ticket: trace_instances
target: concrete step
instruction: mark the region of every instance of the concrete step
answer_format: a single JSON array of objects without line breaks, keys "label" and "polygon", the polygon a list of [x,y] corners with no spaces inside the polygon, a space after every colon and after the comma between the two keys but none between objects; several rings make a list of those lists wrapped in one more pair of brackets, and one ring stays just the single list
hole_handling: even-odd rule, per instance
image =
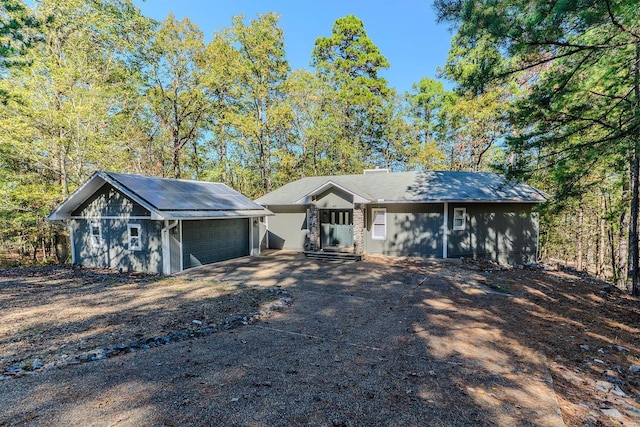
[{"label": "concrete step", "polygon": [[358,254],[346,252],[330,251],[327,252],[323,251],[304,251],[305,256],[312,258],[321,259],[330,259],[341,260],[356,261],[360,261],[364,258],[364,254]]}]

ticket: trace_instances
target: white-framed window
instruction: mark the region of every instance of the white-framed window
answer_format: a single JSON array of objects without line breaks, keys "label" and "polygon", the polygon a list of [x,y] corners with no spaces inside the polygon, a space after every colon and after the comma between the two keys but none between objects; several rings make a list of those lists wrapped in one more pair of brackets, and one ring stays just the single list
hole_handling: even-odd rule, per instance
[{"label": "white-framed window", "polygon": [[466,208],[454,208],[453,215],[453,230],[464,230],[466,225]]},{"label": "white-framed window", "polygon": [[385,240],[387,234],[386,213],[386,209],[382,208],[376,208],[372,210],[372,240]]},{"label": "white-framed window", "polygon": [[102,230],[101,223],[97,222],[94,222],[90,223],[90,235],[91,243],[92,247],[96,248],[102,246]]},{"label": "white-framed window", "polygon": [[141,233],[141,226],[138,224],[128,224],[128,246],[129,250],[142,250]]}]

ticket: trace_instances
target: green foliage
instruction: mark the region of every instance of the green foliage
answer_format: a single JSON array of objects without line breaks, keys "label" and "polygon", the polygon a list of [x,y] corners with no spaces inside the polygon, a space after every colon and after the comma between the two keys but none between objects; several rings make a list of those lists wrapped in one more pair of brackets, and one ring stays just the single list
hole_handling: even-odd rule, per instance
[{"label": "green foliage", "polygon": [[282,147],[282,161],[275,179],[280,185],[297,178],[308,176],[329,175],[334,168],[333,159],[338,157],[337,146],[333,144],[333,138],[339,131],[336,90],[315,73],[303,70],[296,70],[289,77],[286,85],[287,89],[287,98],[290,103],[294,117],[292,124],[292,129],[290,142]]},{"label": "green foliage", "polygon": [[367,165],[369,156],[383,155],[385,148],[388,144],[384,140],[384,130],[390,119],[389,110],[386,106],[392,93],[388,88],[386,80],[378,76],[378,71],[389,67],[389,63],[366,33],[363,22],[352,14],[335,21],[331,37],[321,37],[316,40],[312,55],[312,62],[318,74],[335,92],[334,109],[339,115],[336,119],[339,130],[332,143],[337,149],[332,158],[336,173],[349,173],[358,171]]},{"label": "green foliage", "polygon": [[[561,2],[542,0],[519,3],[508,1],[466,1],[436,0],[441,19],[454,23],[458,30],[456,38],[464,51],[477,44],[487,54],[479,64],[473,60],[460,72],[465,88],[472,91],[492,85],[506,86],[505,80],[516,81],[524,92],[522,96],[514,96],[515,107],[509,117],[513,129],[507,141],[515,160],[507,167],[513,176],[536,178],[539,182],[548,183],[558,202],[575,212],[570,200],[591,199],[601,191],[612,192],[621,203],[627,203],[629,211],[629,247],[635,294],[640,280],[638,264],[638,214],[640,210],[640,199],[638,187],[640,147],[640,10],[634,0]],[[618,229],[628,224],[624,214],[616,220]],[[601,182],[621,182],[627,184],[601,188]],[[616,236],[619,247],[623,246],[624,236]],[[452,56],[461,57],[457,51]]]},{"label": "green foliage", "polygon": [[165,137],[166,141],[160,142],[161,146],[168,145],[172,176],[178,178],[182,177],[185,148],[190,144],[196,151],[200,133],[208,115],[209,103],[205,97],[202,81],[203,69],[201,65],[204,61],[204,40],[201,31],[187,17],[178,22],[171,13],[160,25],[150,45],[147,57],[150,67],[148,90],[149,107],[153,113],[158,138]]},{"label": "green foliage", "polygon": [[31,12],[22,0],[4,0],[0,5],[0,75],[4,74],[4,70],[8,67],[21,64],[21,56],[27,48],[37,41],[38,33],[34,31],[38,28],[39,24]]},{"label": "green foliage", "polygon": [[134,78],[128,65],[134,51],[135,29],[140,29],[147,23],[127,1],[87,2],[76,0],[37,2],[33,19],[42,24],[37,27],[39,43],[23,44],[21,55],[24,66],[11,68],[1,82],[3,88],[9,95],[0,115],[0,148],[4,155],[0,157],[0,168],[3,173],[2,185],[6,203],[0,212],[0,218],[7,226],[7,240],[24,242],[43,241],[51,227],[43,221],[44,216],[96,169],[125,169],[129,155],[127,143],[132,145],[131,118],[123,119],[135,106]]},{"label": "green foliage", "polygon": [[449,95],[441,82],[430,78],[424,78],[412,86],[412,90],[405,95],[409,117],[413,126],[412,145],[411,152],[408,162],[414,169],[441,169],[445,158],[442,148],[442,144],[437,141],[436,128],[440,126],[441,112]]},{"label": "green foliage", "polygon": [[272,166],[274,161],[273,154],[287,137],[292,119],[291,109],[284,99],[286,91],[284,87],[289,71],[289,65],[285,58],[284,43],[284,34],[278,24],[279,16],[273,12],[260,16],[246,25],[243,16],[234,17],[230,35],[232,42],[238,51],[240,58],[239,67],[236,71],[237,79],[243,90],[240,114],[235,115],[233,125],[244,138],[244,148],[250,152],[257,161],[256,168],[259,173],[258,182],[259,190],[248,193],[254,195],[263,194],[272,190]]}]

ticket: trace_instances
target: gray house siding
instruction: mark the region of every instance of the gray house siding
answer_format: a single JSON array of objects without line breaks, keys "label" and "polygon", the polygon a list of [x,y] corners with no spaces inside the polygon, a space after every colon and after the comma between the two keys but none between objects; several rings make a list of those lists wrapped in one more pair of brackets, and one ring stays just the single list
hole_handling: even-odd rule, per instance
[{"label": "gray house siding", "polygon": [[309,241],[307,225],[307,206],[270,206],[269,209],[276,215],[267,219],[268,223],[268,247],[272,249],[278,249],[303,250]]},{"label": "gray house siding", "polygon": [[89,198],[75,210],[71,214],[72,216],[93,217],[120,217],[143,216],[150,217],[150,212],[108,184],[105,184]]},{"label": "gray house siding", "polygon": [[316,200],[316,205],[318,209],[353,209],[353,196],[337,188],[332,188],[327,190],[319,195]]},{"label": "gray house siding", "polygon": [[[74,219],[70,221],[73,239],[74,257],[77,263],[91,267],[121,269],[132,271],[147,271],[153,273],[162,273],[162,257],[161,224],[157,221],[141,219],[103,219],[99,220],[83,219]],[[141,226],[140,237],[142,246],[142,250],[129,250],[128,224],[137,224]],[[90,229],[92,223],[99,223],[101,227],[101,242],[97,245],[93,244]]]},{"label": "gray house siding", "polygon": [[[364,239],[365,251],[371,253],[402,256],[442,257],[442,246],[443,204],[419,204],[407,203],[405,204],[373,205],[367,207],[365,215],[366,229]],[[385,240],[373,240],[372,235],[372,224],[373,218],[372,209],[382,208],[386,209],[387,236]]]},{"label": "gray house siding", "polygon": [[249,218],[236,219],[198,220],[182,221],[182,228],[183,265],[184,269],[220,261],[249,255]]},{"label": "gray house siding", "polygon": [[[533,204],[476,204],[449,204],[448,215],[449,226],[448,249],[448,256],[452,258],[459,257],[467,257],[484,258],[505,263],[526,263],[535,261],[536,255],[539,223],[537,212],[532,212]],[[456,207],[466,208],[466,218],[464,230],[453,230],[453,212]]]},{"label": "gray house siding", "polygon": [[[525,263],[535,261],[538,235],[538,214],[532,211],[534,205],[525,203],[448,203],[448,215],[447,256],[451,258],[462,257],[484,258],[505,263]],[[417,256],[431,258],[443,258],[443,243],[444,203],[401,203],[399,204],[376,204],[368,205],[365,210],[364,249],[367,253],[397,256]],[[268,218],[269,248],[280,249],[303,250],[308,242],[306,215],[306,206],[279,206],[269,208],[275,213],[275,217]],[[372,236],[373,209],[382,208],[386,210],[386,240],[374,240]],[[466,208],[465,230],[453,230],[454,208]],[[323,200],[331,199],[325,196]]]},{"label": "gray house siding", "polygon": [[[150,212],[106,183],[81,205],[71,213],[73,219],[69,222],[73,233],[74,260],[80,264],[93,267],[143,271],[162,273],[162,257],[161,224],[157,221],[152,221],[143,217],[150,217]],[[129,250],[128,224],[137,224],[141,227],[140,232],[141,250]],[[101,231],[101,242],[96,246],[92,240],[90,227],[94,223],[99,223]]]}]

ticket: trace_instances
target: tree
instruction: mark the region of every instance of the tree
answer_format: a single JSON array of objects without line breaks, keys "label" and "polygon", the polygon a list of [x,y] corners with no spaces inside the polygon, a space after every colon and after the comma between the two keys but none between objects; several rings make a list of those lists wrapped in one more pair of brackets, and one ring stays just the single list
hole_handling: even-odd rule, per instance
[{"label": "tree", "polygon": [[233,124],[242,109],[242,89],[237,73],[241,67],[242,59],[240,53],[234,47],[228,32],[223,32],[214,34],[212,41],[206,45],[203,80],[205,94],[210,104],[210,114],[208,118],[209,144],[216,153],[209,167],[213,178],[226,184],[230,183],[230,155],[233,151],[233,142],[236,137]]},{"label": "tree", "polygon": [[284,183],[294,178],[309,176],[328,175],[335,168],[331,159],[335,158],[333,141],[333,137],[339,132],[336,107],[336,95],[335,90],[315,73],[305,70],[296,70],[290,76],[287,83],[287,99],[291,106],[294,117],[292,124],[292,138],[281,154],[281,164],[278,170],[278,182]]},{"label": "tree", "polygon": [[231,40],[238,51],[241,59],[236,74],[239,84],[242,89],[242,115],[237,115],[233,126],[245,139],[247,149],[256,156],[260,191],[256,194],[263,194],[272,190],[272,170],[273,154],[279,144],[286,140],[293,114],[284,99],[286,91],[284,87],[289,71],[289,64],[285,58],[284,43],[284,34],[278,24],[279,16],[273,12],[259,16],[248,25],[244,24],[244,16],[240,15],[233,18],[233,25],[230,32]]},{"label": "tree", "polygon": [[[638,237],[638,217],[640,206],[640,11],[635,0],[587,0],[579,2],[552,2],[540,0],[520,4],[509,1],[436,0],[440,19],[450,21],[457,26],[459,39],[468,45],[481,41],[489,44],[507,57],[506,67],[484,67],[484,75],[474,72],[473,77],[482,83],[513,76],[522,71],[535,71],[528,94],[519,102],[515,122],[520,131],[510,142],[511,149],[520,156],[515,171],[525,175],[535,168],[545,167],[553,171],[558,197],[563,198],[580,193],[593,184],[593,175],[589,173],[596,165],[608,170],[617,166],[616,172],[622,176],[629,171],[631,194],[629,230],[630,270],[633,295],[640,294],[640,279]],[[622,165],[617,161],[620,157],[627,159]]]},{"label": "tree", "polygon": [[507,96],[502,88],[494,87],[483,93],[476,95],[469,93],[459,93],[450,92],[445,95],[443,105],[439,112],[437,129],[439,137],[439,145],[445,156],[447,167],[453,170],[460,170],[477,171],[486,170],[491,164],[492,156],[498,148],[496,144],[505,137],[508,129],[505,108],[508,103]]},{"label": "tree", "polygon": [[[38,34],[35,30],[38,28],[39,24],[36,18],[21,0],[4,0],[0,6],[0,79],[5,79],[8,67],[22,65],[24,57],[24,51],[38,41]],[[8,90],[0,85],[0,103],[6,103],[6,98],[8,95]]]},{"label": "tree", "polygon": [[148,54],[151,68],[148,94],[152,110],[156,117],[159,128],[158,135],[165,134],[170,146],[171,172],[174,178],[180,178],[183,173],[183,162],[185,147],[192,145],[197,152],[197,146],[207,120],[209,103],[205,97],[204,93],[202,64],[204,60],[204,40],[201,31],[187,17],[179,21],[170,13],[161,24],[151,44]]},{"label": "tree", "polygon": [[21,44],[21,66],[8,68],[2,80],[9,95],[0,117],[0,166],[3,175],[1,216],[5,229],[18,244],[35,246],[35,241],[44,244],[46,238],[59,236],[59,229],[52,233],[49,225],[45,224],[43,217],[97,168],[124,169],[130,154],[128,149],[131,142],[130,121],[121,117],[130,114],[135,77],[127,63],[134,54],[136,37],[144,38],[150,25],[127,0],[116,0],[88,2],[77,0],[43,0],[35,4],[33,20],[40,23],[30,37],[39,43]]},{"label": "tree", "polygon": [[366,33],[363,22],[354,15],[348,15],[336,20],[333,26],[331,36],[316,39],[312,55],[312,63],[323,80],[335,89],[339,126],[339,131],[332,142],[338,150],[334,159],[335,168],[334,172],[352,172],[362,168],[367,162],[368,157],[376,151],[382,152],[385,144],[383,140],[385,127],[389,119],[388,111],[385,107],[386,98],[391,95],[385,79],[377,76],[381,70],[389,67],[389,63]]},{"label": "tree", "polygon": [[423,144],[429,144],[433,139],[433,133],[438,111],[444,106],[445,90],[442,82],[426,77],[417,82],[412,85],[412,90],[406,94],[406,99],[410,106],[410,116],[413,120],[415,127],[419,130],[420,140]]},{"label": "tree", "polygon": [[425,77],[412,85],[412,90],[404,95],[408,106],[408,117],[411,121],[416,135],[416,139],[412,144],[414,153],[409,163],[415,167],[429,169],[436,168],[442,165],[444,156],[435,137],[441,111],[444,106],[449,93],[440,81]]}]

